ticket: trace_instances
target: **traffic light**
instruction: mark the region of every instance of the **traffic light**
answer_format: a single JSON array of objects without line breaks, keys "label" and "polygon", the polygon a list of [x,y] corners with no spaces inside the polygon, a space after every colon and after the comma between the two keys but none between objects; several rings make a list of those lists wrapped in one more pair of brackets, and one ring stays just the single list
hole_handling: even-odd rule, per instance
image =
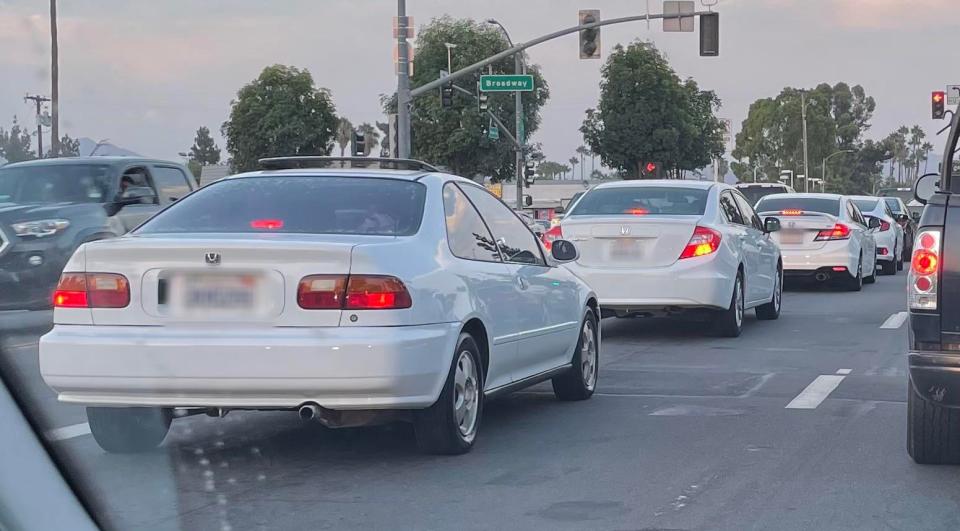
[{"label": "traffic light", "polygon": [[937,120],[945,118],[945,103],[946,95],[944,91],[933,91],[931,96],[932,112],[932,118]]},{"label": "traffic light", "polygon": [[719,56],[719,13],[707,13],[700,16],[700,56],[709,57]]},{"label": "traffic light", "polygon": [[489,108],[489,95],[485,92],[481,91],[479,81],[477,84],[477,88],[478,96],[477,94],[478,106],[478,110],[481,114],[485,114]]},{"label": "traffic light", "polygon": [[643,167],[643,176],[647,178],[652,178],[657,176],[659,167],[657,163],[653,162],[647,162]]},{"label": "traffic light", "polygon": [[353,137],[353,157],[362,157],[366,155],[365,146],[365,135],[361,132],[355,130]]},{"label": "traffic light", "polygon": [[454,90],[452,84],[445,84],[441,89],[441,102],[442,108],[447,109],[451,108],[453,104],[453,96]]},{"label": "traffic light", "polygon": [[[598,59],[601,57],[600,48],[600,27],[581,30],[579,34],[580,42],[579,51],[580,59]],[[600,21],[600,14],[599,10],[579,10],[579,21],[580,25],[592,24]]]},{"label": "traffic light", "polygon": [[524,170],[524,176],[525,184],[528,188],[533,185],[535,181],[534,177],[535,175],[535,161],[527,161]]}]

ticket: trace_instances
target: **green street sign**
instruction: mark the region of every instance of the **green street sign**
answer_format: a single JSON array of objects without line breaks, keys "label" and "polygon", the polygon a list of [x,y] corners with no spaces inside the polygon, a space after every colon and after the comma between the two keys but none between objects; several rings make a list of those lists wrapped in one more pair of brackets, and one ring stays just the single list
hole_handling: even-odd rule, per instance
[{"label": "green street sign", "polygon": [[480,79],[480,90],[486,92],[509,92],[520,91],[525,92],[534,90],[534,80],[532,75],[482,75]]}]

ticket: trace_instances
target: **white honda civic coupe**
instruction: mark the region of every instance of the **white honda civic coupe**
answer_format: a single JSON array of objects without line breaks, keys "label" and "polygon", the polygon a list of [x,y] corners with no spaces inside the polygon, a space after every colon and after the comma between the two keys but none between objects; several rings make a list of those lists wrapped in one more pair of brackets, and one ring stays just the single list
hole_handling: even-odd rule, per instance
[{"label": "white honda civic coupe", "polygon": [[905,238],[904,231],[886,201],[880,198],[871,196],[850,196],[850,198],[869,222],[870,217],[879,219],[880,226],[874,232],[874,238],[876,242],[876,255],[880,272],[886,275],[896,275],[897,271],[903,270]]},{"label": "white honda civic coupe", "polygon": [[744,197],[733,187],[720,183],[678,180],[644,180],[600,184],[585,193],[557,226],[553,227],[543,238],[548,247],[558,239],[573,241],[579,247],[580,258],[565,266],[596,289],[604,314],[620,316],[668,314],[690,309],[715,311],[717,331],[724,336],[737,336],[741,333],[745,309],[756,308],[758,319],[777,319],[781,310],[782,268],[779,248],[769,234],[779,228],[777,219],[762,221]]},{"label": "white honda civic coupe", "polygon": [[600,347],[597,298],[585,283],[559,264],[576,258],[576,247],[564,241],[547,256],[523,220],[481,186],[413,161],[387,160],[394,169],[331,169],[327,158],[291,158],[266,160],[267,171],[242,174],[213,183],[173,204],[125,237],[82,245],[67,264],[54,295],[54,328],[40,341],[40,367],[43,378],[63,402],[86,405],[90,428],[96,441],[107,451],[128,452],[156,447],[165,438],[175,411],[220,416],[232,410],[291,410],[334,427],[362,425],[384,420],[412,420],[419,447],[430,453],[462,453],[473,447],[486,398],[550,379],[559,399],[580,400],[590,398],[597,384]]}]

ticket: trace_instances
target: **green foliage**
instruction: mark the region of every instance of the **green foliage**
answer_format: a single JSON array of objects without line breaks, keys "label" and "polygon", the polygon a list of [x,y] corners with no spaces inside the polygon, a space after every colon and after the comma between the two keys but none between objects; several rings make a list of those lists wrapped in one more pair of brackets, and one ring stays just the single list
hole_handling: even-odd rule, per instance
[{"label": "green foliage", "polygon": [[364,145],[363,156],[368,156],[371,154],[373,147],[377,145],[380,137],[380,131],[377,127],[365,122],[358,127],[358,131],[364,134]]},{"label": "green foliage", "polygon": [[352,141],[354,130],[353,124],[346,117],[340,117],[337,125],[336,134],[336,142],[340,149],[340,155],[341,157],[345,156],[346,149]]},{"label": "green foliage", "polygon": [[187,166],[194,178],[195,182],[199,183],[202,175],[202,170],[203,166],[200,162],[192,158],[187,161]]},{"label": "green foliage", "polygon": [[57,150],[51,149],[48,153],[47,157],[76,157],[80,155],[80,143],[78,139],[73,139],[68,135],[64,135],[60,140]]},{"label": "green foliage", "polygon": [[215,143],[207,127],[203,126],[197,130],[195,140],[189,151],[189,161],[195,161],[201,166],[216,164],[220,163],[221,155],[221,150]]},{"label": "green foliage", "polygon": [[559,163],[551,161],[544,161],[537,166],[537,174],[539,179],[555,179],[565,171],[564,166]]},{"label": "green foliage", "polygon": [[231,163],[234,171],[249,171],[257,168],[257,160],[261,157],[303,155],[325,155],[329,153],[337,124],[334,105],[328,90],[316,87],[309,71],[282,65],[274,65],[265,68],[258,78],[241,88],[232,102],[230,117],[222,126],[221,131],[228,141],[226,147],[232,158]]},{"label": "green foliage", "polygon": [[19,124],[16,117],[14,115],[12,127],[8,130],[0,129],[0,157],[11,163],[35,159],[36,155],[31,150],[31,139],[30,132],[22,128]]},{"label": "green foliage", "polygon": [[604,165],[618,169],[628,178],[640,178],[643,166],[648,162],[657,162],[660,167],[677,175],[684,170],[693,170],[704,166],[723,152],[722,125],[714,114],[721,101],[712,91],[701,91],[692,78],[682,82],[656,47],[651,43],[637,41],[624,48],[621,44],[614,48],[602,69],[601,96],[597,109],[588,109],[581,131],[592,152],[599,155]]},{"label": "green foliage", "polygon": [[[412,106],[412,149],[414,157],[449,168],[453,172],[467,177],[490,176],[493,181],[511,180],[515,174],[515,154],[511,142],[502,134],[500,140],[492,140],[481,134],[481,129],[489,123],[489,117],[478,112],[476,99],[458,91],[454,92],[452,109],[441,109],[439,90],[415,99]],[[442,17],[433,20],[418,31],[415,75],[410,82],[413,88],[437,79],[440,70],[448,70],[446,42],[458,45],[452,52],[452,64],[455,71],[509,48],[508,43],[498,29],[473,20]],[[536,90],[522,94],[525,131],[529,139],[538,128],[541,121],[540,110],[549,98],[549,88],[538,66],[527,64],[527,73],[534,76]],[[514,93],[489,93],[489,109],[513,132],[515,121]],[[515,60],[511,57],[492,64],[492,74],[514,74]],[[455,84],[475,94],[479,74],[458,79]],[[396,95],[383,101],[386,112],[396,112]]]}]

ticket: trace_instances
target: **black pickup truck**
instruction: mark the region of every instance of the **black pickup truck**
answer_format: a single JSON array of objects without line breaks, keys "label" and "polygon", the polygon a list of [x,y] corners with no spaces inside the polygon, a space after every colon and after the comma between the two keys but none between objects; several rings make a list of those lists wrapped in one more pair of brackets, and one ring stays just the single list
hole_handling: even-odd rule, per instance
[{"label": "black pickup truck", "polygon": [[919,464],[960,464],[960,175],[960,162],[956,155],[960,126],[960,112],[953,116],[940,174],[926,174],[916,181],[914,191],[917,201],[925,205],[918,224],[908,278],[909,340],[909,372],[907,444],[909,455]]}]

